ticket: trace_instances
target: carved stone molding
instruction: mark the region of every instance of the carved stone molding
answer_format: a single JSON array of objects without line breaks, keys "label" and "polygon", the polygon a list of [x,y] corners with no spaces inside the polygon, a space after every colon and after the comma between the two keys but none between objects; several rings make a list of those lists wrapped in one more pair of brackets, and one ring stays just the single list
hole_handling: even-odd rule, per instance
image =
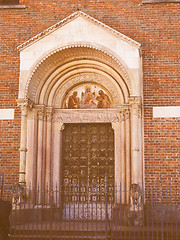
[{"label": "carved stone molding", "polygon": [[101,123],[108,122],[113,123],[120,122],[120,115],[118,110],[116,109],[100,109],[102,110],[96,109],[89,109],[85,110],[80,109],[76,110],[63,109],[59,110],[55,110],[55,113],[53,117],[53,122],[66,123]]},{"label": "carved stone molding", "polygon": [[116,57],[111,55],[109,52],[99,47],[96,47],[89,43],[73,43],[73,44],[54,50],[49,53],[47,53],[41,61],[35,64],[28,78],[26,86],[25,95],[27,98],[31,99],[38,104],[37,100],[39,96],[39,91],[51,73],[60,67],[60,63],[61,61],[61,66],[70,61],[75,61],[85,59],[90,59],[95,61],[104,63],[105,65],[110,66],[117,72],[119,72],[122,77],[126,83],[130,92],[131,92],[131,85],[129,77],[127,71]]},{"label": "carved stone molding", "polygon": [[103,29],[107,30],[113,34],[114,35],[124,40],[125,41],[130,43],[138,47],[142,46],[137,42],[124,35],[120,33],[108,26],[104,24],[90,16],[81,11],[76,11],[76,12],[70,15],[64,19],[52,26],[40,33],[34,37],[25,42],[17,47],[20,51],[21,50],[37,41],[43,37],[49,34],[65,24],[71,21],[79,16],[81,16],[89,21],[90,21],[99,26]]}]

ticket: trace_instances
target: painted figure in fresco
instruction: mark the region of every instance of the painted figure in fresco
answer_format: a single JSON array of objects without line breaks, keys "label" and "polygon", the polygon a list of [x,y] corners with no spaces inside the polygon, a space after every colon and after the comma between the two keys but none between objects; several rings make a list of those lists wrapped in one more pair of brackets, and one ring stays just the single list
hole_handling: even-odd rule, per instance
[{"label": "painted figure in fresco", "polygon": [[82,92],[81,97],[81,108],[96,108],[95,97],[95,92],[93,93],[91,92],[91,88],[89,87],[87,87],[84,94],[84,92]]},{"label": "painted figure in fresco", "polygon": [[68,109],[76,109],[80,107],[80,101],[78,97],[77,96],[78,92],[77,94],[77,91],[74,91],[72,95],[69,97],[68,104]]},{"label": "painted figure in fresco", "polygon": [[104,93],[104,92],[103,90],[99,90],[98,94],[100,95],[96,97],[97,102],[98,100],[97,107],[98,108],[110,108],[111,101],[110,100],[108,95]]}]

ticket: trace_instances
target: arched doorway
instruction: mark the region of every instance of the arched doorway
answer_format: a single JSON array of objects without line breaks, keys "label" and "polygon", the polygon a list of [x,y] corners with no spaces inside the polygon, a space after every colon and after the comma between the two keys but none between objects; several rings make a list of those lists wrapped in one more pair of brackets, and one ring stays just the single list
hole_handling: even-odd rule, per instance
[{"label": "arched doorway", "polygon": [[[79,27],[74,19],[73,25],[82,41],[77,43],[72,38],[72,43],[67,42],[64,46],[59,46],[57,41],[52,32],[52,43],[53,47],[49,50],[44,51],[48,46],[46,36],[22,51],[19,99],[18,102],[21,108],[21,137],[20,160],[20,171],[19,182],[41,186],[46,184],[59,187],[62,186],[62,181],[64,177],[63,141],[63,132],[69,124],[74,124],[91,126],[101,124],[107,124],[113,133],[114,140],[114,184],[129,188],[130,184],[135,183],[142,184],[143,180],[143,144],[142,111],[142,93],[140,55],[137,50],[138,44],[126,37],[121,35],[117,38],[113,32],[109,35],[108,31],[102,33],[112,38],[125,54],[123,55],[119,48],[115,50],[113,45],[99,40],[100,36],[98,30],[99,39],[95,37],[94,41],[87,42],[83,31],[79,31]],[[28,61],[28,53],[40,56],[30,63],[29,70],[25,70],[25,65]],[[82,13],[80,13],[79,20],[86,24],[91,24]],[[61,29],[57,29],[56,34],[61,34]],[[38,46],[42,49],[36,52]]]}]

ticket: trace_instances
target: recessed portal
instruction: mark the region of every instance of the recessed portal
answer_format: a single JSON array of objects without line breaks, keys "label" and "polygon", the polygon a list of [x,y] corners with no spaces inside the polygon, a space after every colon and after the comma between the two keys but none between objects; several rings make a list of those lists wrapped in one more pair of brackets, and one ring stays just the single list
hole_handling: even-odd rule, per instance
[{"label": "recessed portal", "polygon": [[[93,203],[97,206],[98,203],[102,205],[107,200],[112,201],[113,196],[112,191],[114,184],[114,132],[110,123],[96,123],[90,124],[83,123],[85,124],[65,124],[65,128],[63,131],[63,143],[62,147],[63,151],[62,168],[62,172],[63,194],[62,199],[67,219],[67,212],[72,208],[71,214],[69,211],[68,219],[72,214],[74,219],[75,209],[74,208],[76,204],[83,204],[83,208],[89,204],[93,205]],[[84,219],[84,213],[85,209],[79,209]],[[105,190],[106,194],[107,199],[105,199]],[[94,216],[92,212],[90,216]]]}]

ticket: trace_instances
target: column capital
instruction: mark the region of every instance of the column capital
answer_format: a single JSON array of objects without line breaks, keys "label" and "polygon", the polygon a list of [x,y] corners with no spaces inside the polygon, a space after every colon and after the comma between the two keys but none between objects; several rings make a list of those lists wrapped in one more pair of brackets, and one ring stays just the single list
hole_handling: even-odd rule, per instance
[{"label": "column capital", "polygon": [[27,116],[28,110],[31,110],[33,108],[33,104],[30,100],[26,99],[17,99],[17,105],[20,107],[21,111],[21,115]]},{"label": "column capital", "polygon": [[129,103],[131,107],[131,114],[134,115],[138,115],[139,119],[141,117],[142,107],[142,98],[139,96],[131,96],[133,97],[129,97]]},{"label": "column capital", "polygon": [[142,103],[142,97],[140,96],[133,96],[129,97],[129,104],[131,105],[135,105],[133,104],[137,105],[140,105],[141,107]]},{"label": "column capital", "polygon": [[43,105],[36,105],[37,113],[38,120],[44,120],[45,112],[45,106]]},{"label": "column capital", "polygon": [[123,110],[120,110],[120,120],[121,122],[125,120],[125,109],[121,109]]},{"label": "column capital", "polygon": [[51,122],[52,120],[53,111],[53,107],[47,107],[46,110],[46,118],[48,122]]},{"label": "column capital", "polygon": [[130,119],[130,110],[131,109],[127,108],[125,110],[125,120]]},{"label": "column capital", "polygon": [[126,104],[127,105],[124,105],[120,107],[119,106],[119,111],[120,121],[125,121],[125,120],[130,118],[130,106]]}]

